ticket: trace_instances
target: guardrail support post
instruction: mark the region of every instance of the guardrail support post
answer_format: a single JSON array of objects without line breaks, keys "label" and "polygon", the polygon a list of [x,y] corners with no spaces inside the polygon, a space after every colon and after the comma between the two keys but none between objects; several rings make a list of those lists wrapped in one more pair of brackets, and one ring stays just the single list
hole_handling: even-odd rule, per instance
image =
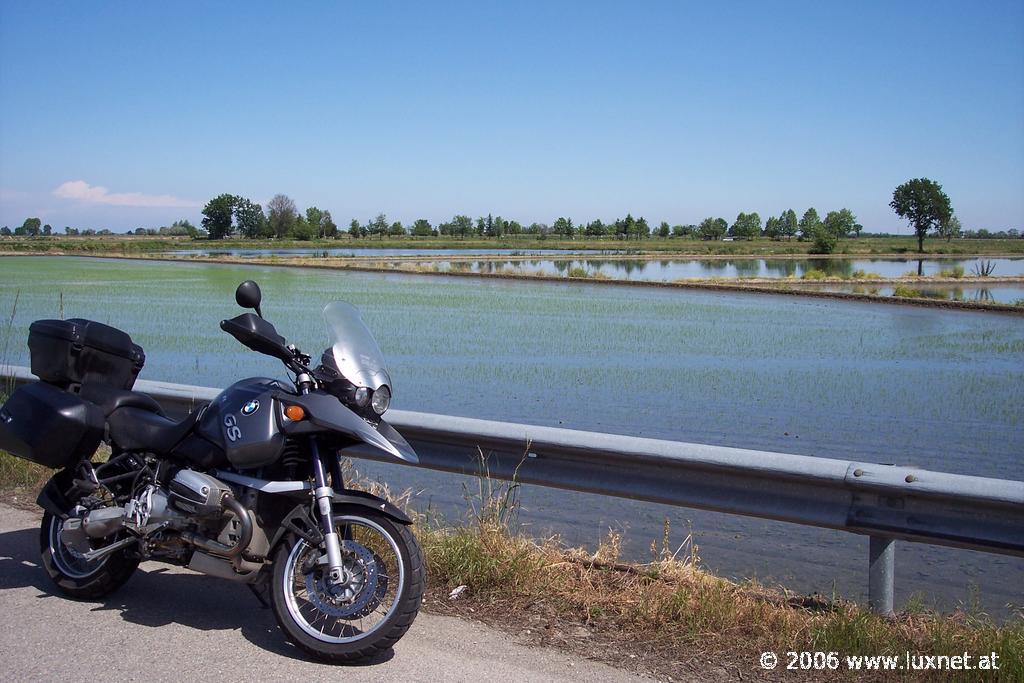
[{"label": "guardrail support post", "polygon": [[868,599],[869,607],[873,612],[886,616],[892,616],[894,612],[894,577],[895,539],[885,537],[869,536],[869,576]]}]

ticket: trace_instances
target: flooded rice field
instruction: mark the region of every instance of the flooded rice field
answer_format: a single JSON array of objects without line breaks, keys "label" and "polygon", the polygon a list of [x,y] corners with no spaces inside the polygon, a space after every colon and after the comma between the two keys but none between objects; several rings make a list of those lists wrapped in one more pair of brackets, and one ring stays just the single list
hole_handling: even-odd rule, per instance
[{"label": "flooded rice field", "polygon": [[[904,290],[909,289],[917,293],[916,296],[944,301],[954,301],[1008,304],[1024,301],[1024,284],[996,284],[987,286],[976,282],[955,285],[914,283],[903,286]],[[862,283],[855,284],[831,283],[830,284],[814,285],[793,284],[788,286],[792,289],[885,296],[893,296],[898,285]]]},{"label": "flooded rice field", "polygon": [[583,254],[623,254],[623,250],[610,249],[606,250],[584,249],[575,250],[555,249],[531,249],[447,248],[317,248],[213,249],[186,249],[163,252],[167,256],[205,256],[209,257],[228,256],[247,258],[274,256],[309,256],[325,258],[348,257],[395,257],[428,256],[505,255],[547,255],[560,256]]},{"label": "flooded rice field", "polygon": [[[237,314],[232,291],[242,279],[258,279],[264,291],[264,313],[290,341],[313,353],[327,345],[319,310],[328,301],[341,298],[359,306],[391,364],[397,408],[925,468],[1024,480],[1024,318],[1010,315],[759,294],[462,278],[253,266],[45,257],[0,258],[0,312],[7,319],[18,300],[9,339],[0,341],[10,363],[28,365],[27,328],[34,319],[59,316],[92,318],[127,330],[147,351],[145,378],[220,387],[248,375],[284,376],[279,363],[245,350],[217,327],[220,319]],[[677,545],[692,529],[705,565],[725,577],[755,577],[800,591],[863,597],[866,591],[867,538],[842,533],[732,516],[530,487],[523,495],[523,520],[534,534],[559,533],[567,543],[592,545],[611,528],[626,531],[627,553],[641,561],[669,518]],[[1009,602],[1020,606],[1024,560],[900,542],[897,552],[897,599],[919,592],[931,604],[949,607],[977,592],[981,607],[1003,615]],[[421,506],[452,516],[465,508],[460,477],[364,462],[359,469],[389,481],[393,489],[414,488]]]},{"label": "flooded rice field", "polygon": [[[491,274],[496,273],[564,276],[574,270],[582,270],[585,276],[624,280],[670,282],[681,279],[801,278],[811,271],[818,271],[828,277],[867,277],[895,278],[905,276],[936,276],[946,271],[968,276],[982,269],[984,261],[994,267],[990,275],[1001,277],[1024,277],[1024,258],[875,259],[865,258],[735,258],[696,259],[692,258],[617,258],[613,256],[598,258],[552,259],[527,259],[433,260],[419,265],[434,267],[441,272],[456,271]],[[396,260],[405,266],[412,263]]]}]

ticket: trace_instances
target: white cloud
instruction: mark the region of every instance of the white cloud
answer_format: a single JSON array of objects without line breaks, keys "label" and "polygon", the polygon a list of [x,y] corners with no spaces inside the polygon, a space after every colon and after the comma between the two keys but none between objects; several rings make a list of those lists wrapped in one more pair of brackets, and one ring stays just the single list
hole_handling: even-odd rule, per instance
[{"label": "white cloud", "polygon": [[110,192],[107,188],[99,186],[93,186],[82,180],[76,180],[63,183],[53,191],[53,195],[60,198],[74,200],[88,203],[132,207],[194,207],[200,205],[196,202],[179,198],[169,195],[151,195],[135,192]]}]

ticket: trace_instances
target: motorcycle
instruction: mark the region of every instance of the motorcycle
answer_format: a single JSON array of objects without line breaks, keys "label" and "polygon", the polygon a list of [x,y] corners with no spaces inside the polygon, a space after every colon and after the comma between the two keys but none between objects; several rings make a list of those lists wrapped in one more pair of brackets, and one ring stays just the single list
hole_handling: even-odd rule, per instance
[{"label": "motorcycle", "polygon": [[[41,381],[18,387],[0,410],[0,449],[60,471],[45,484],[36,501],[44,511],[40,533],[41,565],[60,591],[76,599],[100,599],[126,583],[143,559],[164,562],[248,585],[262,602],[270,606],[285,637],[310,655],[329,662],[348,663],[372,658],[398,641],[416,618],[424,588],[424,563],[407,515],[388,501],[345,486],[340,458],[354,445],[413,463],[417,455],[401,435],[382,418],[390,406],[392,383],[377,343],[353,306],[342,302],[328,303],[323,312],[331,342],[314,369],[310,357],[284,339],[261,314],[261,291],[254,281],[245,281],[236,289],[236,303],[251,311],[220,323],[221,328],[249,349],[281,360],[295,379],[291,382],[259,377],[240,380],[182,420],[170,419],[153,397],[131,390],[146,356],[121,330],[87,320],[35,321],[29,335],[32,371]],[[101,441],[110,446],[106,462],[92,461]]]}]

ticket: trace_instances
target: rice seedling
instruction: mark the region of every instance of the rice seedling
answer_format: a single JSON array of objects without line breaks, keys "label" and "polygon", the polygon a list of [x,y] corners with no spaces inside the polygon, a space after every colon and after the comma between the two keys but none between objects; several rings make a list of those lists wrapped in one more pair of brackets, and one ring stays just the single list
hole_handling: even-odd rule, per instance
[{"label": "rice seedling", "polygon": [[990,277],[995,270],[996,266],[995,262],[988,260],[981,260],[973,266],[972,271],[976,277]]}]

